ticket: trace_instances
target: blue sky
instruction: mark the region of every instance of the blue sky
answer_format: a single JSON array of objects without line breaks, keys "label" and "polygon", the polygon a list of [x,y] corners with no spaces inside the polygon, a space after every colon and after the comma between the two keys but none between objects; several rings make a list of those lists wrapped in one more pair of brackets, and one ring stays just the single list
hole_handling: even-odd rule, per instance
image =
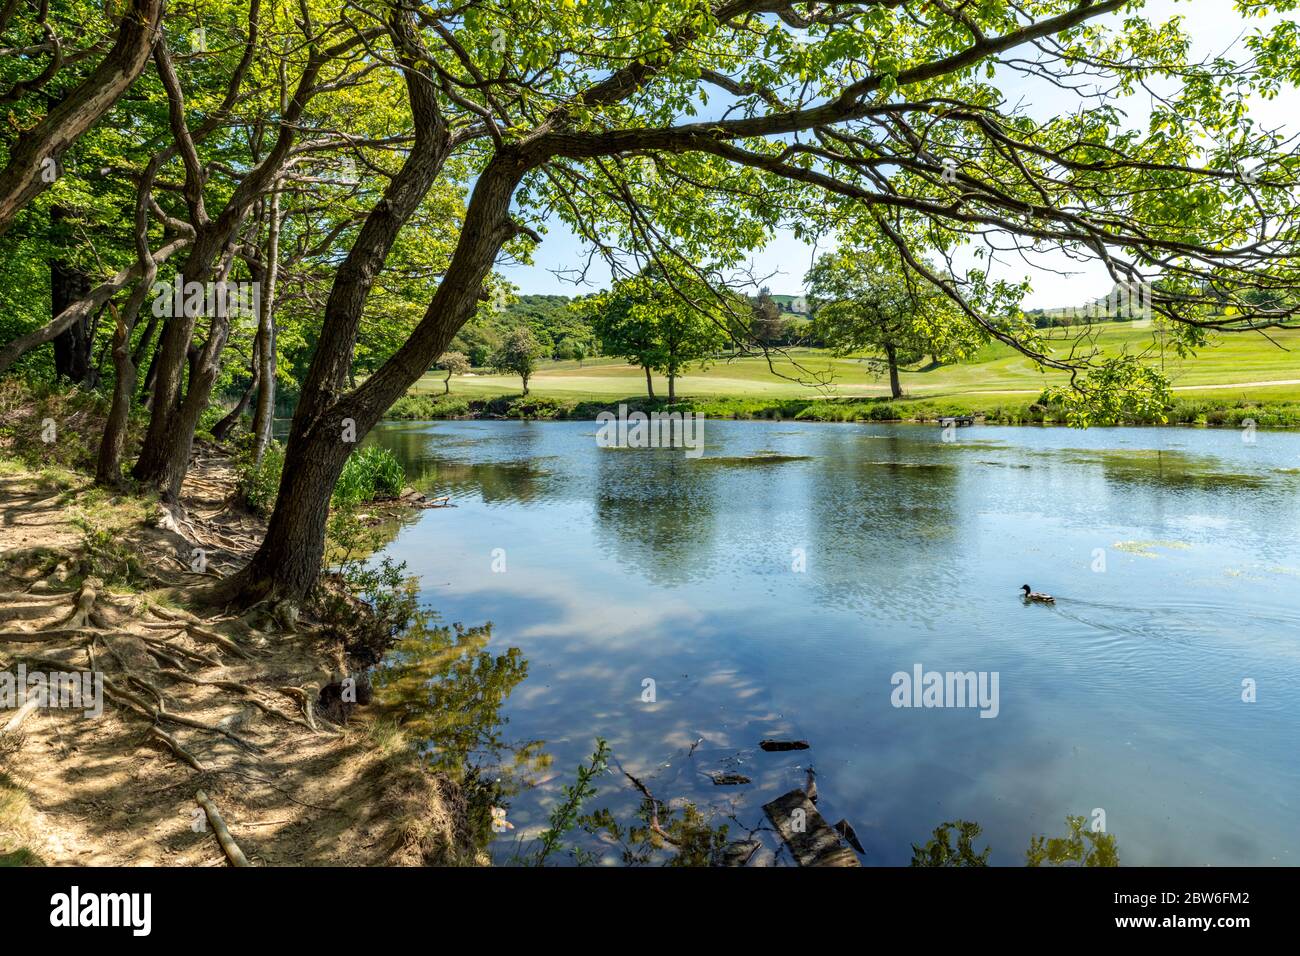
[{"label": "blue sky", "polygon": [[[573,284],[571,271],[587,262],[588,248],[557,219],[553,219],[531,265],[501,264],[497,270],[523,294],[585,294],[606,286],[610,273],[598,259],[592,263],[585,286]],[[1031,278],[1033,290],[1024,302],[1027,307],[1049,307],[1079,304],[1107,294],[1112,282],[1100,266],[1073,261],[1055,253],[1031,262],[1007,257],[989,267],[997,277],[1015,280]],[[1185,18],[1184,28],[1194,40],[1192,55],[1197,58],[1241,50],[1235,44],[1241,36],[1267,27],[1271,20],[1244,18],[1234,10],[1232,0],[1149,0],[1144,15],[1157,23],[1177,14]],[[798,294],[803,291],[802,278],[817,251],[783,229],[765,247],[753,253],[749,269],[756,275],[773,276],[767,283],[774,293]],[[1032,115],[1047,116],[1059,110],[1074,110],[1078,101],[1047,84],[1025,85],[1009,82],[1005,89],[1009,101],[1023,100]],[[1265,126],[1294,127],[1294,99],[1281,98],[1252,104],[1253,116]],[[1134,125],[1144,125],[1148,102],[1146,94],[1123,104]]]}]

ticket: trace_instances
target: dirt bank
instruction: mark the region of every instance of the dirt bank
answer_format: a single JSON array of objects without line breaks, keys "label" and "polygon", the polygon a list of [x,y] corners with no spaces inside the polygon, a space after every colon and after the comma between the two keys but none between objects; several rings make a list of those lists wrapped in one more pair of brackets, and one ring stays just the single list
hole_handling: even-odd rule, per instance
[{"label": "dirt bank", "polygon": [[[239,565],[262,532],[259,520],[233,503],[233,470],[228,458],[209,447],[200,451],[184,489],[183,510],[165,512],[148,499],[110,495],[76,472],[0,462],[0,674],[55,674],[103,676],[102,716],[84,716],[82,706],[30,710],[15,729],[0,735],[0,864],[145,865],[229,865],[195,794],[204,790],[252,865],[417,865],[481,863],[459,787],[449,778],[420,769],[407,742],[380,705],[366,706],[368,685],[348,654],[337,622],[321,622],[308,607],[297,620],[283,620],[264,607],[239,615],[191,608],[186,593]],[[321,707],[338,719],[338,702],[320,690],[348,676],[358,679],[357,705],[344,724],[333,723]],[[0,709],[0,728],[20,714]]]}]

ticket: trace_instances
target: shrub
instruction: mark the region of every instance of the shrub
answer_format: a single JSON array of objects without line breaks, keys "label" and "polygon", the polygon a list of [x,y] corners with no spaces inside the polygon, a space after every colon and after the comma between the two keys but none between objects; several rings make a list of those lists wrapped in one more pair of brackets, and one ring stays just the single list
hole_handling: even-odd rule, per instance
[{"label": "shrub", "polygon": [[385,448],[371,446],[353,453],[346,462],[334,491],[333,500],[338,505],[354,504],[381,498],[389,498],[399,496],[405,483],[404,470],[393,454]]}]

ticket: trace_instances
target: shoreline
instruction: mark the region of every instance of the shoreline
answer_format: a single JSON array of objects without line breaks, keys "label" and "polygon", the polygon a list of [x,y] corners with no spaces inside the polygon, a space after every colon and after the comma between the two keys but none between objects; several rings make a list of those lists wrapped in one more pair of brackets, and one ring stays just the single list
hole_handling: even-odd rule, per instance
[{"label": "shoreline", "polygon": [[[978,424],[1071,427],[1063,409],[1039,403],[938,404],[925,399],[779,399],[689,398],[670,403],[663,399],[632,397],[611,400],[559,399],[542,396],[509,395],[477,400],[458,395],[407,395],[392,406],[382,420],[386,422],[454,420],[595,420],[598,414],[626,404],[628,411],[694,413],[713,420],[760,420],[841,423],[938,425],[945,417],[973,417]],[[1212,428],[1244,428],[1253,423],[1256,430],[1300,428],[1300,403],[1246,400],[1218,401],[1175,400],[1163,422],[1146,416],[1089,424],[1089,428],[1194,426]]]}]

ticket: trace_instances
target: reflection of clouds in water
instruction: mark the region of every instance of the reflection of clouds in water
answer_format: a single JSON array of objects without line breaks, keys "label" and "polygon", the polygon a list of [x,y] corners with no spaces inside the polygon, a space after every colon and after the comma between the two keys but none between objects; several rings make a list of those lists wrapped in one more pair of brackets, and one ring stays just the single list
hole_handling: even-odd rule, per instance
[{"label": "reflection of clouds in water", "polygon": [[[694,469],[681,456],[598,451],[588,423],[544,425],[516,439],[517,423],[457,423],[447,434],[503,428],[492,449],[457,450],[462,507],[426,515],[392,550],[419,555],[430,596],[448,615],[496,621],[495,646],[523,646],[531,672],[507,702],[513,736],[544,739],[555,760],[541,788],[517,795],[509,819],[538,828],[601,734],[630,772],[649,780],[662,800],[685,796],[756,822],[762,801],[800,784],[797,768],[753,751],[765,735],[808,738],[828,821],[847,817],[868,846],[868,863],[899,863],[944,820],[978,820],[997,863],[1020,864],[1031,834],[1061,834],[1065,815],[1106,807],[1125,863],[1287,862],[1299,835],[1285,805],[1300,782],[1290,758],[1295,728],[1285,702],[1300,693],[1294,571],[1298,514],[1291,498],[1232,480],[1218,482],[1198,460],[1190,478],[1176,475],[1177,455],[1100,454],[1121,441],[1154,442],[1154,432],[1110,433],[991,429],[997,440],[941,444],[938,429],[827,425],[782,432],[761,423],[709,422],[708,455],[743,457],[765,449],[813,456],[814,462]],[[998,719],[949,722],[950,714],[890,710],[888,674],[916,661],[941,669],[1002,670],[1003,711]],[[640,795],[618,774],[602,778],[597,805],[635,813]],[[1239,445],[1196,431],[1184,443],[1234,469]],[[1186,541],[1195,545],[1148,561],[1114,548],[1116,541]],[[1252,449],[1249,469],[1295,458],[1295,435]],[[1056,608],[1023,607],[1016,589],[1025,581],[1058,597]],[[750,787],[715,787],[704,771],[722,768],[752,776]],[[1268,679],[1258,704],[1237,701],[1242,674]],[[487,549],[502,543],[510,550],[509,574],[487,575]],[[789,571],[792,547],[806,547],[807,573]],[[1108,573],[1090,572],[1095,547],[1108,550]],[[639,701],[643,677],[657,680],[657,702]]]}]

